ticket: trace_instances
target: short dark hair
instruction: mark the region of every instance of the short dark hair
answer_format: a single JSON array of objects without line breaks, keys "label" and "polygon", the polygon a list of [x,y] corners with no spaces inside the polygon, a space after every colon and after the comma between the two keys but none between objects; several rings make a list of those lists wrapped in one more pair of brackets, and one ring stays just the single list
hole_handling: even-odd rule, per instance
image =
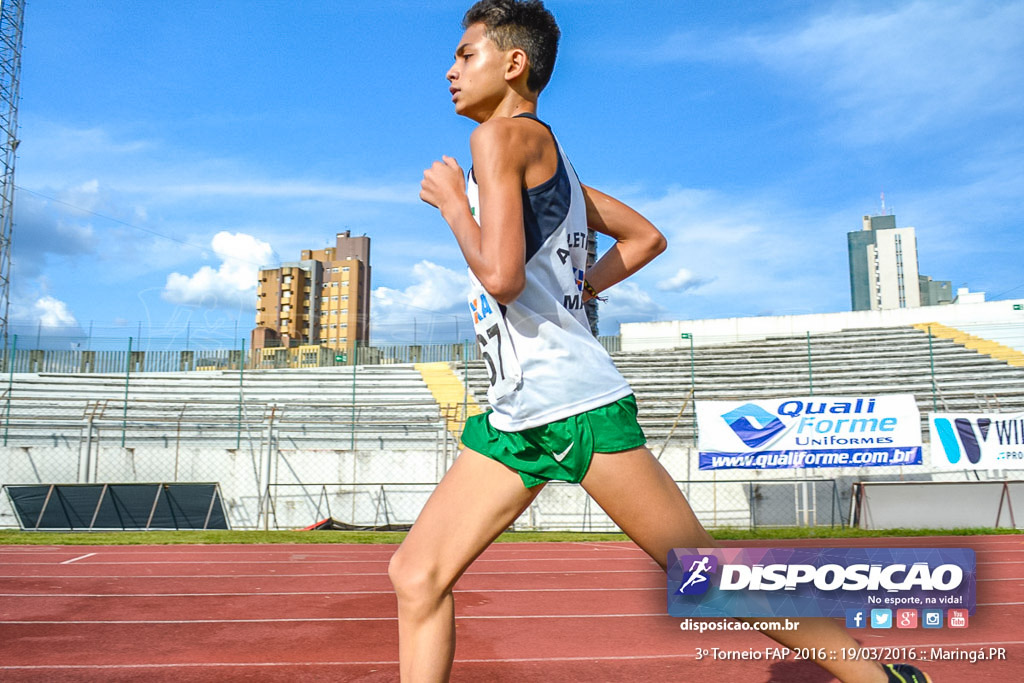
[{"label": "short dark hair", "polygon": [[487,35],[503,52],[514,48],[523,49],[529,60],[529,71],[526,85],[531,91],[539,93],[548,83],[551,77],[557,52],[560,31],[552,14],[544,6],[542,0],[480,0],[466,12],[462,23],[464,30],[474,24],[481,23],[485,26]]}]

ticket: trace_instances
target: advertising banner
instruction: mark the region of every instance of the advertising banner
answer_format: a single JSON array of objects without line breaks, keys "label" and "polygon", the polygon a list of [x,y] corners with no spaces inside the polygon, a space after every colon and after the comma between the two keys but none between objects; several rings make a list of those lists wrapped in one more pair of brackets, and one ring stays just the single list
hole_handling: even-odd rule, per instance
[{"label": "advertising banner", "polygon": [[922,465],[921,418],[913,395],[886,395],[853,397],[813,397],[770,399],[753,401],[697,401],[696,408],[699,436],[699,466],[700,470],[719,469],[767,469]]},{"label": "advertising banner", "polygon": [[868,614],[879,621],[871,626],[883,629],[897,610],[929,612],[942,611],[945,617],[974,615],[976,600],[976,561],[973,549],[958,548],[677,548],[669,552],[667,576],[668,614],[674,617],[846,617],[854,619],[854,627],[866,627]]},{"label": "advertising banner", "polygon": [[987,470],[994,469],[1024,469],[1024,413],[1011,414],[1007,413],[970,414],[966,413],[933,413],[928,415],[933,468],[958,470],[969,469]]}]

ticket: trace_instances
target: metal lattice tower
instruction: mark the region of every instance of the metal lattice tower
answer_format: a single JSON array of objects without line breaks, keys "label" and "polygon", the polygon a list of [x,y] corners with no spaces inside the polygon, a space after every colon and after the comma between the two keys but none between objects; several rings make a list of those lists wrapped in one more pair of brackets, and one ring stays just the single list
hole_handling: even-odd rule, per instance
[{"label": "metal lattice tower", "polygon": [[13,232],[14,172],[16,153],[19,142],[17,138],[17,117],[20,87],[22,36],[24,17],[25,0],[2,0],[0,7],[0,325],[4,349],[7,345],[10,290],[11,250]]}]

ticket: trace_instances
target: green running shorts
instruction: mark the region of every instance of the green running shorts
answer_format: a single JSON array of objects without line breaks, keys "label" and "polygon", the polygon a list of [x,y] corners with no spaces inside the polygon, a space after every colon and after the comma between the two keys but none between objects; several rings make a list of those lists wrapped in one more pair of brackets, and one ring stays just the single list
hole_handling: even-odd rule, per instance
[{"label": "green running shorts", "polygon": [[461,441],[465,446],[498,461],[516,471],[527,489],[553,480],[575,483],[582,481],[589,468],[593,453],[611,453],[637,448],[647,442],[637,420],[637,404],[634,396],[630,395],[613,403],[573,416],[544,425],[515,432],[503,432],[491,426],[488,419],[491,410],[467,419]]}]

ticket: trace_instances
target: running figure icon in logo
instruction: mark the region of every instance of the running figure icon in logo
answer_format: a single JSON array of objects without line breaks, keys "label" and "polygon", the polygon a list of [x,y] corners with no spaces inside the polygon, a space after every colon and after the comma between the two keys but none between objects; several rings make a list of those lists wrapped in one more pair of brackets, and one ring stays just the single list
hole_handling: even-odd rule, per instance
[{"label": "running figure icon in logo", "polygon": [[693,595],[705,593],[710,585],[708,574],[714,573],[717,569],[718,559],[715,555],[694,555],[683,558],[683,564],[689,563],[688,575],[680,587],[678,593],[684,595]]}]

